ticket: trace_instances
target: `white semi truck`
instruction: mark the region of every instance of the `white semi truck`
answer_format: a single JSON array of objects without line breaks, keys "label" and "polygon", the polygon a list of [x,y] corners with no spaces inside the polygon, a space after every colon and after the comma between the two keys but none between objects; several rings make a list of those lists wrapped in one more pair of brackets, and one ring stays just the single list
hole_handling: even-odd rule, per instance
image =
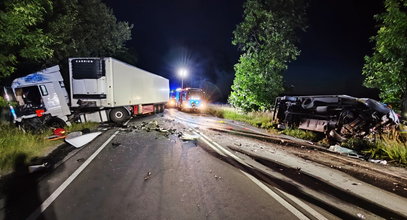
[{"label": "white semi truck", "polygon": [[11,87],[19,106],[14,117],[17,122],[41,123],[48,126],[59,127],[71,121],[94,121],[101,122],[110,120],[117,123],[122,123],[133,115],[157,112],[162,112],[169,98],[169,81],[165,78],[148,72],[115,59],[110,58],[69,58],[70,91],[68,96],[58,65],[51,67],[14,80]]}]

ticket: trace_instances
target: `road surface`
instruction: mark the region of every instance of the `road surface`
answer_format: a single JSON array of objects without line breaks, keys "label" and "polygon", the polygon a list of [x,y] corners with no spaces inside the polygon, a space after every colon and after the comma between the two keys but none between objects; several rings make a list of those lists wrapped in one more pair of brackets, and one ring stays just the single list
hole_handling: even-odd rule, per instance
[{"label": "road surface", "polygon": [[[245,142],[242,138],[214,132],[213,129],[235,131],[259,134],[263,131],[236,123],[229,123],[216,118],[180,112],[174,109],[169,109],[163,114],[131,119],[126,126],[107,129],[104,135],[82,149],[69,152],[55,168],[48,173],[10,181],[5,199],[0,200],[3,208],[0,216],[9,219],[175,219],[319,219],[360,218],[379,219],[379,215],[369,213],[353,205],[325,195],[319,195],[323,188],[301,191],[302,183],[294,183],[277,173],[273,179],[265,181],[260,174],[251,169],[258,162],[222,146]],[[249,142],[245,145],[258,145],[258,142]],[[380,212],[380,208],[372,207]]]}]

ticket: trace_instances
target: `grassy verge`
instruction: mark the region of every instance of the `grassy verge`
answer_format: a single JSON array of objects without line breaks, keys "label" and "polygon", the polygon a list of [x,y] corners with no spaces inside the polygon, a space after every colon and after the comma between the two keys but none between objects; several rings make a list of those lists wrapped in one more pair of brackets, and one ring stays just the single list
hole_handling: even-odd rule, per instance
[{"label": "grassy verge", "polygon": [[[350,148],[376,159],[383,159],[392,161],[403,166],[407,166],[407,135],[398,131],[393,131],[391,135],[383,135],[373,140],[354,138],[348,140],[340,145],[344,147]],[[255,112],[246,114],[241,113],[234,109],[229,107],[222,107],[212,106],[208,108],[207,113],[217,117],[233,120],[245,122],[254,126],[267,129],[276,134],[275,125],[272,120],[272,114],[270,113]],[[299,129],[286,129],[279,132],[290,136],[321,143],[325,145],[329,142],[320,135],[316,133]],[[400,125],[402,126],[400,130],[405,131],[407,130],[406,126]]]},{"label": "grassy verge", "polygon": [[316,133],[315,132],[298,129],[294,129],[288,128],[282,131],[281,132],[281,133],[294,137],[306,140],[313,141],[319,141],[321,140],[321,136]]},{"label": "grassy verge", "polygon": [[354,149],[367,155],[374,159],[382,159],[392,161],[401,165],[407,166],[407,144],[406,139],[400,136],[396,135],[391,135],[385,134],[380,137],[374,140],[360,139],[352,138],[343,143],[342,142],[342,146]]},{"label": "grassy verge", "polygon": [[[50,131],[40,134],[25,133],[16,127],[12,125],[4,124],[0,124],[0,175],[12,171],[14,165],[16,160],[19,156],[24,155],[26,160],[25,163],[29,163],[33,158],[45,156],[49,152],[58,145],[63,142],[63,140],[51,141],[45,138],[53,134]],[[91,129],[96,127],[98,123],[83,123],[81,124],[74,124],[66,130],[71,131],[76,131],[81,130],[87,128]]]},{"label": "grassy verge", "polygon": [[272,114],[269,112],[256,112],[246,113],[248,114],[241,113],[234,109],[229,107],[218,107],[212,106],[207,109],[207,113],[214,116],[227,119],[245,122],[252,125],[260,128],[269,129],[273,129],[274,124],[272,121]]}]

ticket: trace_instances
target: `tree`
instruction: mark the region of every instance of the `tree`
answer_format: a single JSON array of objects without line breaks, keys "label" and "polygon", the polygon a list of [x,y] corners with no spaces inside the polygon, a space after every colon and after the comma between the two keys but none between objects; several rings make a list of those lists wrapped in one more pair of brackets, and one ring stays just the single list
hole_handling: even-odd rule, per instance
[{"label": "tree", "polygon": [[297,33],[306,29],[305,22],[305,4],[303,0],[248,0],[244,5],[244,16],[243,20],[236,28],[233,33],[234,37],[232,43],[237,46],[243,53],[235,67],[235,79],[232,86],[232,91],[229,97],[229,102],[233,105],[241,108],[246,111],[255,110],[265,110],[270,108],[276,96],[283,92],[283,78],[282,74],[287,68],[288,63],[296,59],[300,52],[295,44],[298,42]]},{"label": "tree", "polygon": [[397,109],[402,108],[402,99],[407,100],[407,0],[385,0],[385,12],[375,16],[376,19],[379,23],[379,28],[377,34],[370,39],[376,44],[373,50],[373,54],[369,56],[365,56],[365,64],[361,73],[365,76],[364,85],[369,88],[376,88],[380,90],[380,94],[379,95],[383,102],[391,104]]},{"label": "tree", "polygon": [[131,37],[131,32],[132,26],[125,22],[118,22],[111,9],[99,0],[57,0],[54,2],[55,12],[48,26],[49,35],[54,39],[54,43],[51,47],[55,50],[53,58],[48,61],[48,63],[66,63],[67,57],[111,56],[118,55],[132,58],[128,54],[125,44]]},{"label": "tree", "polygon": [[0,78],[6,77],[13,73],[20,62],[25,60],[30,61],[42,61],[52,56],[53,51],[50,47],[52,39],[44,33],[43,29],[39,28],[38,25],[43,22],[46,15],[52,8],[51,2],[47,0],[22,0],[16,1],[10,0],[6,0],[0,7]]},{"label": "tree", "polygon": [[59,63],[62,68],[66,66],[68,57],[109,56],[118,56],[134,62],[135,58],[125,46],[126,42],[131,39],[131,32],[132,26],[125,22],[118,22],[111,9],[99,0],[56,0],[52,1],[48,0],[6,0],[6,2],[0,4],[0,78],[8,76],[15,72],[16,68],[23,69],[28,69],[34,71],[41,66],[58,65]]}]

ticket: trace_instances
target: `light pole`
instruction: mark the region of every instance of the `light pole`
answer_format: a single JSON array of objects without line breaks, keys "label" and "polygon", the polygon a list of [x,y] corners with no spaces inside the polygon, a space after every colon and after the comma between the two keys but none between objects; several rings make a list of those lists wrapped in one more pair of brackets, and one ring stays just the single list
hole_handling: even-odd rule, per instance
[{"label": "light pole", "polygon": [[187,76],[188,72],[189,71],[185,68],[180,68],[178,71],[178,75],[180,76],[182,85],[181,87],[183,90],[183,81],[186,76]]}]

